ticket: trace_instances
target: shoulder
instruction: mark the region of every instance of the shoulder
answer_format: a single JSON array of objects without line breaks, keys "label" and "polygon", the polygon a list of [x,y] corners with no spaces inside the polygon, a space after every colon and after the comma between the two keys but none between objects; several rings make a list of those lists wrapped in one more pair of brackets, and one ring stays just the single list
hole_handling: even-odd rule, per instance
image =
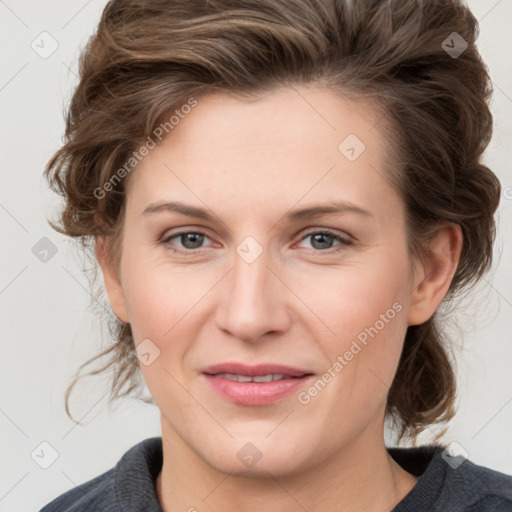
[{"label": "shoulder", "polygon": [[473,512],[487,511],[500,512],[512,512],[512,476],[491,469],[474,463],[469,460],[465,460],[456,468],[448,467],[447,471],[446,486],[447,490],[465,497],[467,510]]},{"label": "shoulder", "polygon": [[[162,464],[162,446],[160,436],[144,440],[131,448],[124,454],[115,467],[96,477],[68,491],[55,499],[42,508],[40,512],[98,512],[102,511],[115,512],[137,511],[160,512],[154,482]],[[129,504],[127,509],[125,504]]]},{"label": "shoulder", "polygon": [[512,476],[476,464],[463,456],[454,457],[450,455],[444,446],[430,445],[411,448],[394,448],[389,450],[393,458],[406,470],[419,477],[415,486],[393,511],[399,512],[413,510],[417,512],[422,510],[439,511],[481,512],[485,511],[500,512],[512,512]]},{"label": "shoulder", "polygon": [[64,493],[42,508],[40,512],[73,512],[82,511],[86,512],[105,509],[113,512],[121,509],[116,508],[115,481],[116,467],[91,480],[80,485]]}]

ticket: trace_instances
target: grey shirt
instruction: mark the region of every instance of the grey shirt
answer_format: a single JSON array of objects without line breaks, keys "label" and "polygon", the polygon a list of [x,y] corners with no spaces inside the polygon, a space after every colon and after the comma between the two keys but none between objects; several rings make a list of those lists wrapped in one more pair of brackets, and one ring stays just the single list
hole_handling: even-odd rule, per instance
[{"label": "grey shirt", "polygon": [[[460,511],[473,512],[489,511],[496,512],[512,512],[512,476],[501,473],[475,464],[468,460],[462,462],[447,458],[443,447],[438,445],[428,445],[414,448],[388,448],[388,452],[405,470],[420,478],[414,487],[391,512],[456,512]],[[162,512],[157,497],[155,485],[156,478],[162,468],[162,441],[160,437],[153,437],[140,442],[125,453],[115,467],[97,477],[74,488],[58,497],[43,508],[40,512]]]}]

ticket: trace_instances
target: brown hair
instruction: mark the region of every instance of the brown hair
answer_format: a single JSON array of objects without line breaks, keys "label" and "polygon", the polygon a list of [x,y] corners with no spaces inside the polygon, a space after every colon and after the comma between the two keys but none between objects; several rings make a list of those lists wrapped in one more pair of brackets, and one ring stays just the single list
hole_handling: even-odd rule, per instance
[{"label": "brown hair", "polygon": [[[488,72],[474,44],[478,34],[478,23],[467,7],[457,0],[156,0],[113,0],[107,4],[95,34],[91,37],[80,58],[80,80],[67,111],[65,143],[50,160],[44,173],[53,189],[65,198],[65,206],[55,230],[80,240],[85,248],[91,247],[97,234],[111,241],[111,258],[118,269],[124,213],[126,183],[131,168],[125,166],[165,119],[182,106],[212,91],[251,95],[292,84],[317,84],[353,97],[370,99],[385,112],[383,126],[394,155],[391,176],[405,201],[411,254],[422,255],[435,228],[445,222],[456,222],[463,231],[463,246],[460,261],[445,301],[482,276],[491,264],[495,231],[494,216],[501,194],[499,180],[480,160],[492,134],[492,118],[488,103],[492,90]],[[436,314],[424,324],[408,328],[398,369],[388,395],[387,414],[399,428],[399,439],[406,435],[414,437],[429,424],[448,421],[454,416],[455,380],[447,343],[440,331]],[[115,343],[80,367],[107,356],[107,364],[92,373],[113,369],[112,399],[131,393],[141,382],[130,326],[115,319],[112,332]],[[78,376],[66,392],[66,411],[70,392]],[[112,182],[116,174],[125,178]]]}]

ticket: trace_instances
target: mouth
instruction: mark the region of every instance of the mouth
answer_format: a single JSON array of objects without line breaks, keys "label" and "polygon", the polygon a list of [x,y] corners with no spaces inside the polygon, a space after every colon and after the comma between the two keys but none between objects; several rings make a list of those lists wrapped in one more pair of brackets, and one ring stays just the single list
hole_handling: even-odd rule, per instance
[{"label": "mouth", "polygon": [[293,379],[302,377],[293,377],[282,374],[270,374],[258,376],[250,376],[237,374],[223,373],[217,373],[209,376],[224,378],[232,381],[241,382],[268,382],[279,381],[284,379],[293,378]]},{"label": "mouth", "polygon": [[201,372],[212,390],[225,399],[235,404],[257,406],[272,404],[286,397],[306,384],[315,374],[305,369],[273,364],[265,364],[252,366],[236,363],[225,363],[204,368]]}]

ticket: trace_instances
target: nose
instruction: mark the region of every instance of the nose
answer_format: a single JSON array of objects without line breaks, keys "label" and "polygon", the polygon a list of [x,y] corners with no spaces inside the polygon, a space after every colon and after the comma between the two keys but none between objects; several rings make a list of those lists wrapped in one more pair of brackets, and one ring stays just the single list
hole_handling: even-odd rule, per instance
[{"label": "nose", "polygon": [[283,333],[289,328],[291,321],[288,305],[291,292],[283,283],[284,279],[277,276],[279,272],[274,268],[266,251],[265,251],[254,261],[250,263],[235,252],[233,267],[223,281],[220,291],[221,297],[216,312],[216,323],[219,328],[233,337],[245,342],[256,342],[266,335]]}]

